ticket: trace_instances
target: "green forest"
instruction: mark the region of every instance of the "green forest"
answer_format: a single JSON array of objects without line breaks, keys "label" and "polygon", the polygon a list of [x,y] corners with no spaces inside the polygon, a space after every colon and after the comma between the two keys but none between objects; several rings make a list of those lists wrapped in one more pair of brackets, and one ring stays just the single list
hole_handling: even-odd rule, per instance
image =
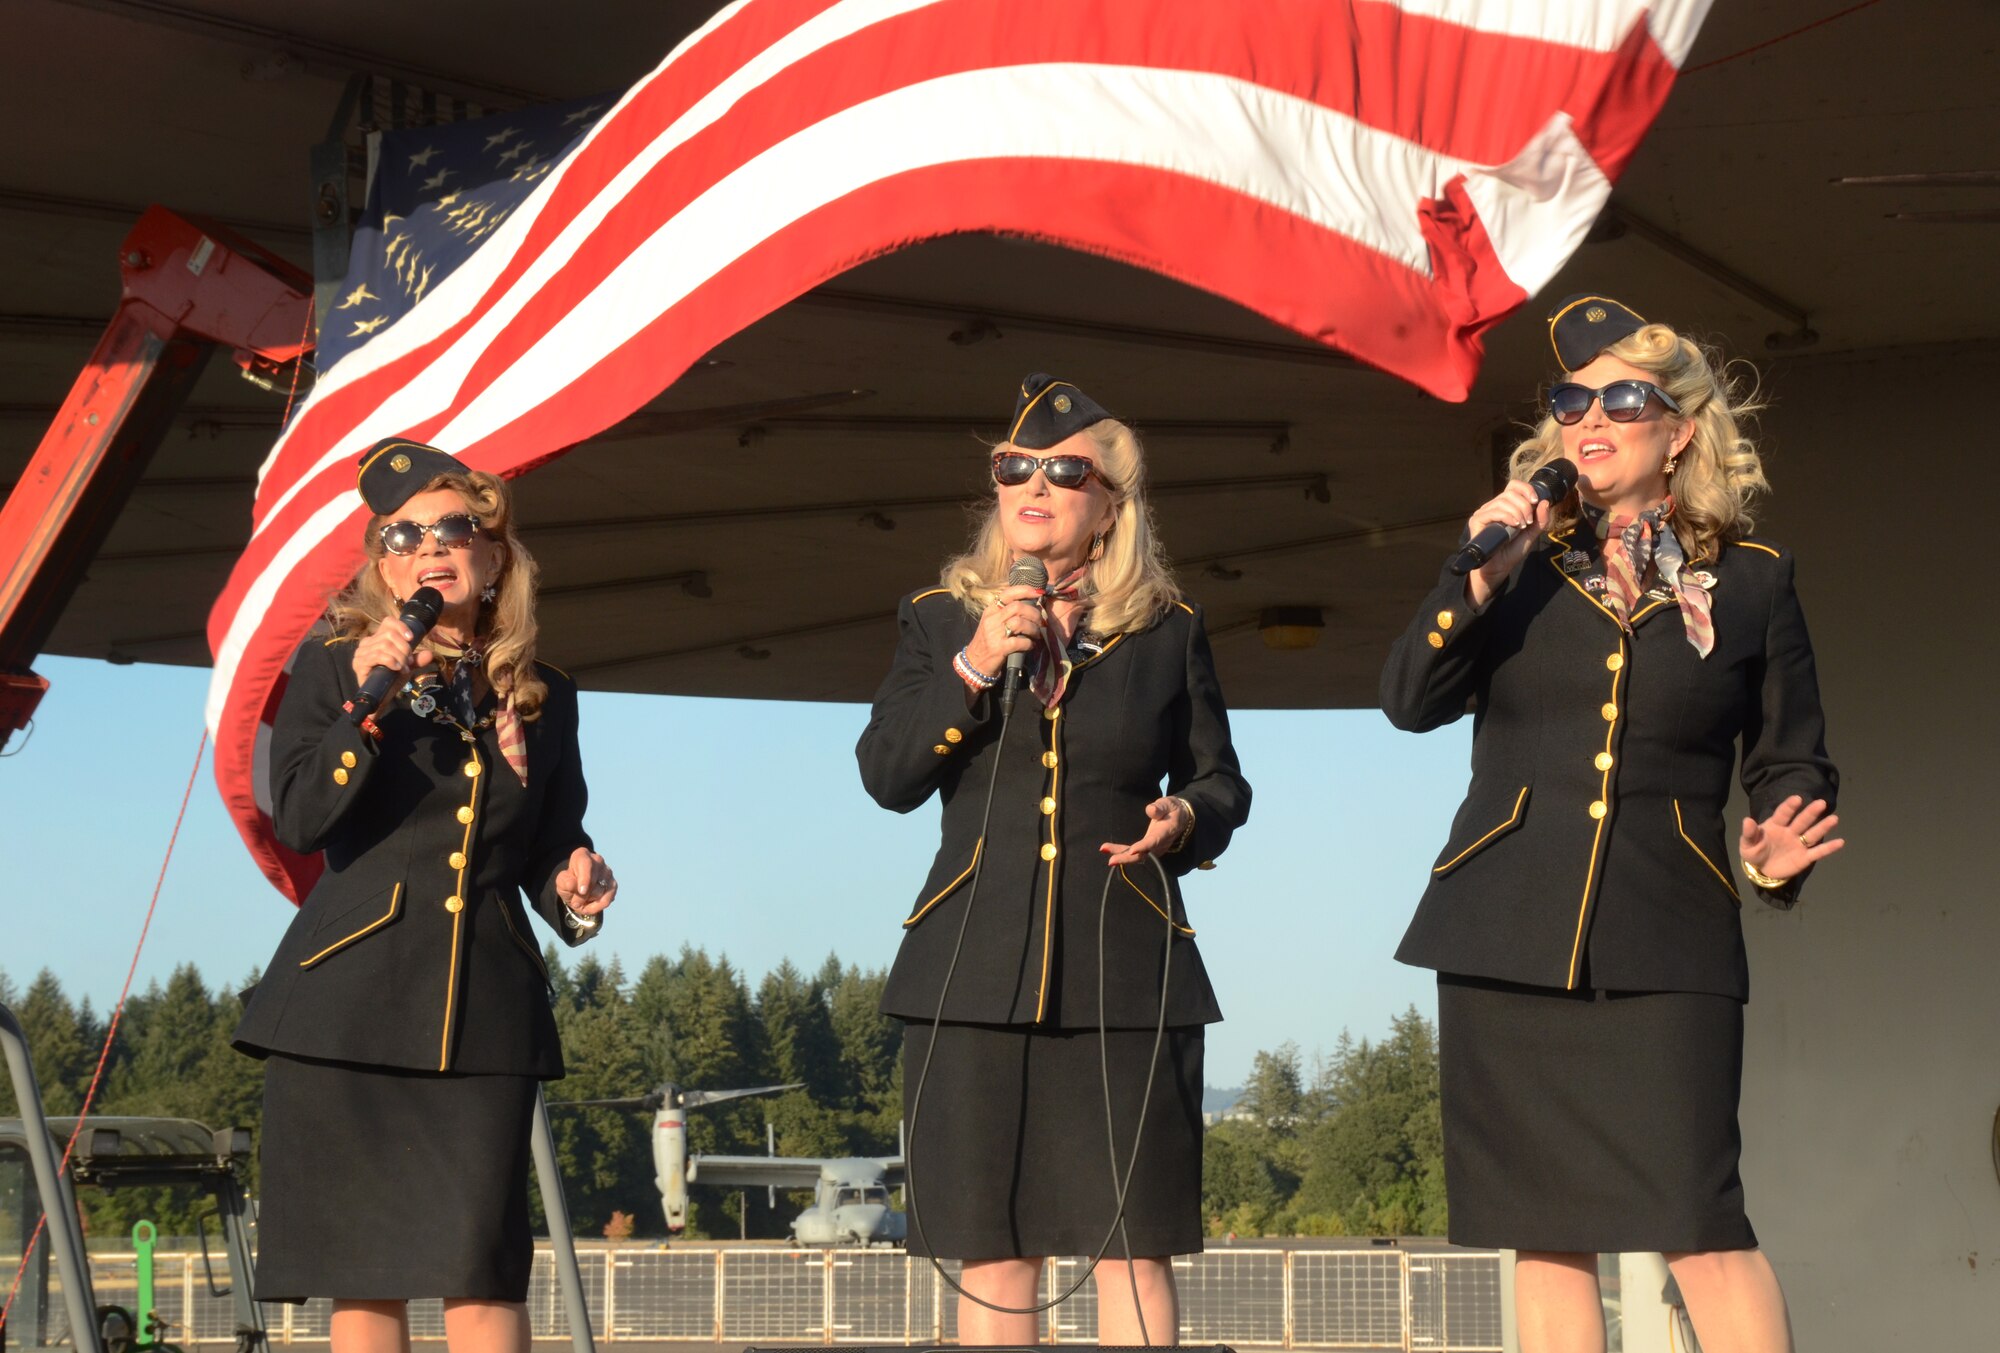
[{"label": "green forest", "polygon": [[[810,974],[787,962],[757,981],[697,947],[650,959],[635,977],[586,955],[570,967],[551,946],[548,959],[569,1075],[546,1088],[576,1234],[659,1239],[667,1234],[652,1176],[648,1114],[625,1110],[556,1108],[560,1101],[638,1096],[668,1081],[693,1090],[801,1081],[804,1089],[697,1109],[688,1114],[691,1152],[762,1154],[769,1124],[779,1155],[893,1154],[897,1150],[902,1088],[900,1024],[876,1010],[886,973],[827,960]],[[1205,1138],[1203,1204],[1214,1236],[1443,1234],[1445,1211],[1434,1029],[1412,1007],[1379,1043],[1342,1036],[1331,1051],[1306,1056],[1293,1044],[1258,1054],[1240,1102]],[[212,990],[192,964],[127,1000],[92,1114],[187,1117],[212,1127],[259,1125],[262,1064],[229,1047],[244,982]],[[89,1090],[109,1016],[69,997],[46,970],[24,987],[0,970],[0,996],[25,1026],[49,1115],[74,1115]],[[804,1194],[768,1206],[764,1190],[691,1189],[690,1237],[782,1237]],[[165,1236],[192,1236],[203,1201],[154,1188],[82,1197],[92,1235],[123,1236],[138,1218],[151,1218]],[[0,1081],[0,1116],[14,1116],[13,1096]]]}]

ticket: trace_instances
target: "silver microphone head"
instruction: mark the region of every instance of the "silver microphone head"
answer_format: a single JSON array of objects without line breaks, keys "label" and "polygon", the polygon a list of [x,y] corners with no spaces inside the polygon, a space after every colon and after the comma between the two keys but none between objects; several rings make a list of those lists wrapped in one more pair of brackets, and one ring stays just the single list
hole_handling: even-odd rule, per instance
[{"label": "silver microphone head", "polygon": [[1033,556],[1023,556],[1012,565],[1006,577],[1006,586],[1030,585],[1040,588],[1046,588],[1048,584],[1048,575],[1046,566],[1041,560]]}]

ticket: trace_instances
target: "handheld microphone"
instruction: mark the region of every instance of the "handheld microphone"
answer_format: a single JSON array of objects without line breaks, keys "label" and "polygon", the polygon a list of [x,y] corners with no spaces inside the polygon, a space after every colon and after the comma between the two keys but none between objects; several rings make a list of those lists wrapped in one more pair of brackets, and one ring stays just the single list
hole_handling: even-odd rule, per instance
[{"label": "handheld microphone", "polygon": [[[1519,532],[1519,528],[1496,521],[1488,525],[1459,550],[1448,566],[1452,574],[1462,576],[1481,566]],[[1528,482],[1538,502],[1561,503],[1573,490],[1578,473],[1576,465],[1567,458],[1558,458],[1536,470]]]},{"label": "handheld microphone", "polygon": [[[405,603],[398,618],[410,634],[413,643],[420,640],[436,622],[442,610],[442,598],[436,588],[420,587]],[[398,673],[389,667],[378,665],[370,670],[349,707],[350,720],[358,726],[370,715],[388,692]]]},{"label": "handheld microphone", "polygon": [[[1003,718],[1010,715],[1024,678],[1027,655],[1026,651],[1013,651],[1006,658],[1000,697]],[[1007,586],[1031,585],[1040,588],[1046,588],[1048,581],[1047,569],[1041,560],[1033,556],[1023,556],[1010,568],[1005,581]]]}]

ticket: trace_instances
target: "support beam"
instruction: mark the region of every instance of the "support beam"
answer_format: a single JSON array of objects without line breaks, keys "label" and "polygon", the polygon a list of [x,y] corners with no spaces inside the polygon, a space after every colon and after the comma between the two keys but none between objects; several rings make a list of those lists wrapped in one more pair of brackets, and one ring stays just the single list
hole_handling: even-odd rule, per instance
[{"label": "support beam", "polygon": [[1805,308],[1767,288],[1613,199],[1605,207],[1604,218],[1614,229],[1605,239],[1629,232],[1773,314],[1792,322],[1793,330],[1770,333],[1764,342],[1770,351],[1788,351],[1817,345],[1820,336],[1809,325],[1809,313]]},{"label": "support beam", "polygon": [[71,7],[95,11],[128,21],[173,30],[267,54],[284,53],[301,57],[341,76],[358,72],[406,81],[445,95],[458,97],[499,109],[558,100],[563,95],[493,82],[421,66],[385,54],[325,41],[294,32],[163,0],[56,0]]},{"label": "support beam", "polygon": [[1008,331],[1087,339],[1154,348],[1193,351],[1210,355],[1295,362],[1318,367],[1361,371],[1373,369],[1335,350],[1297,340],[1240,338],[1082,320],[1068,317],[872,295],[822,288],[805,293],[787,307],[850,314],[877,315],[923,321],[949,327],[943,336],[962,345],[1003,337]]}]

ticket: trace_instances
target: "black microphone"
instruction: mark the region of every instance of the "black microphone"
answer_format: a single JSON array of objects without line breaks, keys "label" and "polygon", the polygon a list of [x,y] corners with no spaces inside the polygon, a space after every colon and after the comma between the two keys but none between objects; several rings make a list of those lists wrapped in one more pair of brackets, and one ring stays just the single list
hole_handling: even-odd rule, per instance
[{"label": "black microphone", "polygon": [[[1023,650],[1010,652],[1006,659],[1000,698],[1003,718],[1010,716],[1025,673],[1027,653]],[[1010,568],[1005,581],[1006,587],[1029,585],[1045,589],[1049,581],[1047,569],[1041,560],[1033,556],[1023,556]]]},{"label": "black microphone", "polygon": [[[1481,566],[1518,533],[1520,528],[1496,521],[1488,525],[1460,549],[1449,565],[1451,574],[1462,576]],[[1567,458],[1558,458],[1537,469],[1527,482],[1539,502],[1560,503],[1573,491],[1578,472],[1576,465]]]},{"label": "black microphone", "polygon": [[[408,630],[413,643],[420,640],[437,621],[443,605],[441,594],[434,588],[426,586],[418,589],[404,604],[398,619]],[[377,665],[370,670],[349,707],[350,720],[358,726],[378,706],[397,677],[397,673],[387,666]]]}]

